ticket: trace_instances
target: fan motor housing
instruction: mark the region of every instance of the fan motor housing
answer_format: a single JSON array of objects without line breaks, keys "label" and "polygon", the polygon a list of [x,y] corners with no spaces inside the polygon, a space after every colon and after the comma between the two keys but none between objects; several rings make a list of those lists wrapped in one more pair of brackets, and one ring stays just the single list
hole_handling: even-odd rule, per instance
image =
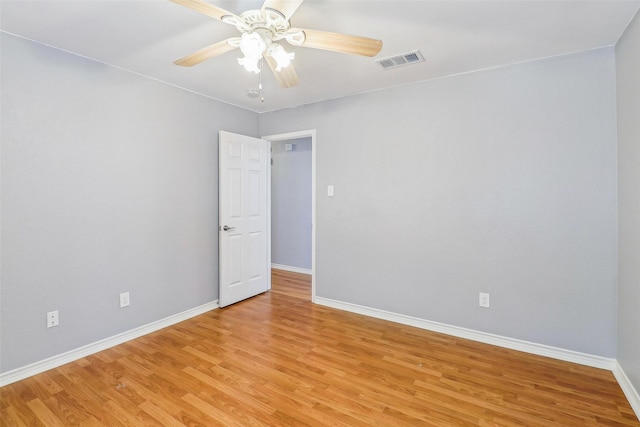
[{"label": "fan motor housing", "polygon": [[242,33],[249,31],[257,32],[265,39],[277,40],[284,39],[290,27],[289,21],[279,12],[273,9],[265,8],[264,11],[260,10],[251,10],[243,12],[240,16],[244,22],[239,22],[235,24],[236,28]]}]

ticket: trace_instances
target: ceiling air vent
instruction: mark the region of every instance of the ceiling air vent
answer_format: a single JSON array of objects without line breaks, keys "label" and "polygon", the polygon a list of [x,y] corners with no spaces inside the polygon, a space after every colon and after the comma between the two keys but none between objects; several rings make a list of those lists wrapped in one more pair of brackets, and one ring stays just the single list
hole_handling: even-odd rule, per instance
[{"label": "ceiling air vent", "polygon": [[424,61],[422,54],[418,51],[411,52],[395,56],[380,59],[376,61],[381,67],[385,69],[389,69],[412,64],[416,64]]}]

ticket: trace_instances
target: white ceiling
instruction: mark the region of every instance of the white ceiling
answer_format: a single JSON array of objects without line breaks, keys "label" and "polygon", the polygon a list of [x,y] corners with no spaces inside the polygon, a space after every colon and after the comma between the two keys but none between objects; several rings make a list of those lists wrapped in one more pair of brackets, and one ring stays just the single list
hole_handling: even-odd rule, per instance
[{"label": "white ceiling", "polygon": [[[172,61],[205,46],[237,34],[236,28],[166,0],[42,0],[1,0],[1,30],[144,75],[232,104],[258,112],[270,111],[469,71],[614,45],[640,6],[640,1],[603,0],[599,1],[523,1],[447,0],[443,1],[401,0],[306,0],[291,19],[292,26],[365,36],[384,40],[383,49],[375,59],[300,47],[285,46],[296,54],[294,62],[301,83],[295,88],[281,89],[267,69],[263,74],[265,102],[247,96],[247,90],[258,88],[259,76],[247,72],[237,63],[238,51],[233,51],[190,68],[175,66]],[[417,49],[421,51],[426,61],[420,64],[387,70],[382,69],[374,60],[403,53]],[[206,0],[235,13],[260,7],[261,1],[247,0]]]}]

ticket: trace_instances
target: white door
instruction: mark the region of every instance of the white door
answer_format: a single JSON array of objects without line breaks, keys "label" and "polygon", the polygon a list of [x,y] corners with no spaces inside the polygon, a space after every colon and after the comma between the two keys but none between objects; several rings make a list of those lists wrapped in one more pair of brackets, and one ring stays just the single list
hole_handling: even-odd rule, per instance
[{"label": "white door", "polygon": [[269,264],[267,195],[268,187],[269,143],[263,140],[222,131],[219,134],[219,268],[220,272],[219,289],[219,306],[224,307],[266,291],[270,288],[270,274]]}]

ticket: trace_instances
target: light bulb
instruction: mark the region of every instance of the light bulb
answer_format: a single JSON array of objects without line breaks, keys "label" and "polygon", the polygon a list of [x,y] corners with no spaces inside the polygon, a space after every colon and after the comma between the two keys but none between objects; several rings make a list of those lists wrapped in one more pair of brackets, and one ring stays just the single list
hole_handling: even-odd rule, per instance
[{"label": "light bulb", "polygon": [[277,64],[276,71],[280,71],[290,65],[291,61],[294,59],[295,53],[293,52],[290,53],[286,52],[284,48],[280,45],[274,42],[269,49],[269,54],[276,60]]},{"label": "light bulb", "polygon": [[258,66],[258,61],[261,59],[262,55],[266,48],[266,44],[260,35],[256,33],[243,33],[240,43],[240,49],[245,56],[238,59],[239,64],[244,66],[246,70],[258,74],[260,70]]},{"label": "light bulb", "polygon": [[239,64],[244,66],[247,71],[256,73],[256,74],[260,73],[260,68],[258,67],[258,63],[260,59],[260,57],[256,58],[250,57],[245,57],[241,58],[238,58],[238,62]]}]

